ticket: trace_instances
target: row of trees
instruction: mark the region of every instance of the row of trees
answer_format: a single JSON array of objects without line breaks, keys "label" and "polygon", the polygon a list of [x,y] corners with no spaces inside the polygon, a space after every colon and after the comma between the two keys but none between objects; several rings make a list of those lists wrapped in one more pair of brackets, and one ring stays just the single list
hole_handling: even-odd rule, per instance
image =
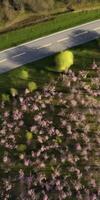
[{"label": "row of trees", "polygon": [[[0,0],[0,5],[4,7],[10,7],[8,8],[12,7],[15,10],[22,10],[20,9],[30,10],[36,12],[39,10],[44,9],[50,9],[54,7],[54,3],[55,4],[59,2],[65,3],[66,4],[70,4],[74,5],[76,3],[87,3],[87,1],[87,0],[27,0],[29,1],[25,0]],[[89,3],[90,2],[94,3],[96,1],[96,2],[98,1],[99,3],[99,0],[92,0],[88,0]]]},{"label": "row of trees", "polygon": [[27,0],[29,1],[25,0],[0,0],[0,21],[4,20],[2,19],[7,20],[12,19],[15,14],[20,11],[29,11],[34,12],[32,13],[38,12],[42,10],[51,10],[54,6],[55,0]]},{"label": "row of trees", "polygon": [[[66,7],[73,8],[75,4],[77,4],[84,3],[84,4],[88,3],[90,2],[94,4],[95,2],[99,2],[99,0],[88,0],[88,1],[87,3],[87,0],[0,0],[0,17],[1,21],[3,19],[11,19],[13,18],[13,14],[15,14],[17,10],[18,11],[30,11],[34,13],[39,12],[45,10],[51,11],[49,10],[54,9],[55,9],[56,6],[60,3],[61,3]],[[59,6],[60,8],[60,5]]]},{"label": "row of trees", "polygon": [[2,7],[9,7],[9,9],[12,8],[15,10],[24,10],[22,9],[26,10],[30,10],[35,12],[42,9],[49,9],[53,7],[55,2],[55,0],[41,0],[43,1],[39,0],[27,0],[29,1],[25,0],[0,0],[0,3]]}]

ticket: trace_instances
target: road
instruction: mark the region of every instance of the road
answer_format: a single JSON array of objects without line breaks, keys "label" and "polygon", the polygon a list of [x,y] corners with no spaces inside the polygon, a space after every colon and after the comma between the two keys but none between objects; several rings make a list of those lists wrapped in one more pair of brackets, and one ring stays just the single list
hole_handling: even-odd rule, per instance
[{"label": "road", "polygon": [[79,45],[100,37],[100,19],[91,22],[62,31],[37,39],[17,46],[12,48],[10,48],[0,52],[0,73],[3,73],[23,65],[29,63],[43,58],[47,56],[51,55],[55,53],[69,48],[75,46]]}]

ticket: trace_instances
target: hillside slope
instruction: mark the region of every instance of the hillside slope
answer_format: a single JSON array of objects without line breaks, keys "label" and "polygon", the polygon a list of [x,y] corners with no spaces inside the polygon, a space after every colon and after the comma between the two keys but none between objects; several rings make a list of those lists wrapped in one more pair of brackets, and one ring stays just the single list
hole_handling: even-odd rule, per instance
[{"label": "hillside slope", "polygon": [[17,29],[35,24],[53,19],[59,14],[61,13],[65,13],[65,14],[72,11],[76,11],[90,10],[94,9],[96,10],[100,8],[100,1],[98,0],[54,0],[10,0],[0,0],[0,34],[4,33]]},{"label": "hillside slope", "polygon": [[11,20],[12,22],[13,18],[18,17],[18,14],[26,12],[29,13],[34,13],[34,14],[42,12],[46,12],[47,16],[48,15],[52,12],[57,12],[57,10],[68,10],[80,8],[86,8],[91,5],[91,7],[98,6],[100,3],[100,1],[98,0],[64,0],[27,0],[0,0],[0,21],[5,20],[3,21]]}]

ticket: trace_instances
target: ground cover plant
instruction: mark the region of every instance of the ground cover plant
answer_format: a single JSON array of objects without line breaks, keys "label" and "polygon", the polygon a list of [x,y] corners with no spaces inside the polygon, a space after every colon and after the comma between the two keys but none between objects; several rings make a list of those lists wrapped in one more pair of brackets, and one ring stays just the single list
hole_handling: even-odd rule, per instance
[{"label": "ground cover plant", "polygon": [[52,200],[65,199],[75,200],[79,199],[86,200],[95,200],[99,199],[100,193],[100,160],[99,156],[100,136],[100,110],[100,63],[99,40],[94,41],[89,43],[72,49],[75,59],[75,65],[66,73],[57,74],[48,72],[45,68],[51,63],[54,57],[50,57],[4,74],[0,76],[0,91],[1,95],[0,104],[0,182],[0,199],[34,199],[44,200],[48,199]]},{"label": "ground cover plant", "polygon": [[0,50],[14,46],[15,46],[21,43],[32,40],[33,39],[39,38],[39,37],[47,35],[53,33],[57,31],[63,30],[74,26],[79,25],[83,23],[89,22],[93,20],[99,19],[100,17],[99,12],[100,14],[100,10],[98,9],[96,10],[87,11],[72,13],[67,13],[56,16],[55,18],[49,21],[34,25],[33,25],[13,31],[3,34],[0,35]]},{"label": "ground cover plant", "polygon": [[97,200],[100,196],[99,179],[100,181],[99,172],[100,161],[99,156],[100,134],[100,87],[100,67],[93,63],[89,70],[82,70],[75,72],[70,70],[66,73],[60,74],[57,79],[52,81],[41,89],[37,89],[35,83],[33,90],[29,91],[31,87],[17,93],[12,90],[11,99],[6,101],[3,99],[0,103],[0,178],[0,198],[3,199],[39,199],[48,200],[46,199],[55,200],[61,199],[80,200]]}]

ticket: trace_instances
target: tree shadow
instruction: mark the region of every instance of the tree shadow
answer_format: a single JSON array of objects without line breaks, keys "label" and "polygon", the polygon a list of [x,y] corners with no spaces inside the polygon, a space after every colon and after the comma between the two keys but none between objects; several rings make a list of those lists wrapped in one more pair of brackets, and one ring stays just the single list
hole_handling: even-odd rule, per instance
[{"label": "tree shadow", "polygon": [[83,29],[77,29],[73,31],[72,31],[70,35],[69,36],[69,40],[70,41],[66,42],[67,48],[69,48],[84,44],[85,43],[87,43],[100,37],[100,34],[95,31],[90,31]]},{"label": "tree shadow", "polygon": [[25,45],[21,46],[20,46],[16,48],[14,48],[6,52],[4,52],[5,56],[7,59],[6,65],[5,63],[2,63],[2,67],[1,65],[0,68],[1,72],[6,72],[8,71],[24,65],[30,63],[34,61],[34,62],[43,58],[54,54],[55,53],[47,48],[44,48],[38,49],[35,47],[29,47]]},{"label": "tree shadow", "polygon": [[[4,67],[2,64],[2,68],[0,65],[0,70],[2,71],[3,69],[3,73],[1,74],[0,75],[0,91],[3,92],[8,92],[11,87],[15,87],[17,89],[22,88],[20,89],[26,88],[29,81],[33,81],[36,82],[39,87],[44,85],[44,84],[49,82],[55,76],[52,72],[52,74],[46,70],[45,70],[49,65],[52,66],[53,64],[53,56],[51,57],[54,53],[53,51],[49,51],[49,49],[45,48],[37,49],[34,47],[35,48],[28,47],[25,45],[9,50],[11,51],[5,52],[4,52],[7,59],[7,63],[5,64],[4,62]],[[28,74],[28,79],[23,79],[23,77],[21,77],[21,74],[24,69]],[[39,59],[39,60],[37,63],[36,61]],[[19,55],[17,58],[16,55]],[[45,59],[42,58],[46,57],[45,58]],[[25,54],[23,53],[26,52]]]},{"label": "tree shadow", "polygon": [[[95,59],[95,57],[99,64],[100,58],[98,53],[98,55],[96,54],[97,50],[99,54],[99,52],[100,46],[100,40],[99,42],[100,34],[94,31],[90,31],[81,29],[82,30],[77,30],[73,31],[70,38],[71,42],[69,47],[70,49],[72,45],[73,46],[75,47],[72,47],[72,50],[74,51],[75,63],[76,67],[77,65],[77,70],[85,69],[85,70],[89,69],[90,71],[90,66]],[[71,67],[74,69],[75,66]],[[85,41],[86,43],[83,42]],[[91,57],[92,55],[92,59]],[[92,41],[94,42],[91,42]]]}]

